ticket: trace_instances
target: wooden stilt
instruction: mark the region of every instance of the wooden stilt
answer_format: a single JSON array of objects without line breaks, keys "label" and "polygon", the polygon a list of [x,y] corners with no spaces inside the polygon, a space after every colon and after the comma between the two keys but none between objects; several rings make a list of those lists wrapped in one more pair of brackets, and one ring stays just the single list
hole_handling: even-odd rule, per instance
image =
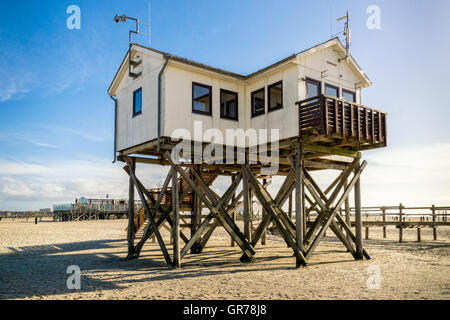
[{"label": "wooden stilt", "polygon": [[[363,249],[362,228],[362,224],[361,201],[361,189],[360,180],[359,177],[355,184],[354,190],[355,212],[355,225],[356,247],[356,259],[358,260],[363,259]],[[356,165],[355,166],[355,173],[360,169],[360,155],[355,160]]]},{"label": "wooden stilt", "polygon": [[[382,220],[384,224],[386,221],[386,208],[384,207],[382,207]],[[383,225],[383,238],[386,238],[386,227],[387,226]]]},{"label": "wooden stilt", "polygon": [[[267,229],[265,229],[262,234],[261,239],[261,245],[266,245],[266,239]],[[263,221],[264,217],[268,214],[267,213],[263,206],[261,209],[262,210],[261,217]],[[267,179],[263,179],[263,185],[266,186],[267,184]]]},{"label": "wooden stilt", "polygon": [[399,208],[399,243],[402,243],[403,241],[403,208],[402,203],[400,203]]},{"label": "wooden stilt", "polygon": [[[436,214],[435,205],[432,205],[432,221],[435,222],[436,220]],[[436,226],[433,226],[433,240],[437,240],[437,230]]]},{"label": "wooden stilt", "polygon": [[172,231],[173,245],[173,266],[176,268],[181,268],[180,245],[179,240],[180,242],[180,226],[179,222],[180,218],[179,207],[178,179],[178,175],[176,170],[172,170],[172,197],[173,219]]},{"label": "wooden stilt", "polygon": [[249,187],[248,180],[244,174],[243,176],[243,198],[244,206],[243,210],[244,226],[244,235],[248,241],[251,241],[251,232],[250,211],[250,192]]},{"label": "wooden stilt", "polygon": [[303,223],[304,225],[303,202],[302,204],[303,196],[303,184],[302,180],[303,166],[302,164],[303,152],[301,144],[300,147],[296,150],[295,173],[295,188],[296,220],[296,242],[298,247],[301,252],[304,252],[304,228]]},{"label": "wooden stilt", "polygon": [[366,226],[365,229],[365,238],[366,240],[369,239],[369,226]]},{"label": "wooden stilt", "polygon": [[[133,259],[135,254],[134,245],[135,228],[134,223],[134,204],[135,188],[133,180],[130,175],[129,182],[129,194],[128,207],[129,205],[128,212],[128,225],[127,234],[128,250],[128,254],[126,259]],[[135,160],[133,157],[131,161],[128,165],[130,171],[135,172],[136,164]]]},{"label": "wooden stilt", "polygon": [[[234,222],[236,221],[236,214],[234,210],[231,214],[231,217]],[[232,246],[230,247],[235,247],[235,243],[232,237],[230,237],[231,241],[230,245]],[[231,176],[231,181],[232,185],[235,180],[235,176]],[[235,191],[232,196],[232,202],[235,198]]]},{"label": "wooden stilt", "polygon": [[421,228],[419,227],[417,227],[417,241],[420,242],[421,242]]}]

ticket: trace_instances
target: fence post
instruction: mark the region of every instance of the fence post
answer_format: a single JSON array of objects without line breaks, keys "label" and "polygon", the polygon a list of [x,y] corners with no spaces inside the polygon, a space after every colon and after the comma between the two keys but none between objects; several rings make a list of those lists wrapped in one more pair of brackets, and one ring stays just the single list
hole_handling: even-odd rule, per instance
[{"label": "fence post", "polygon": [[399,208],[399,243],[402,243],[403,241],[403,231],[402,227],[403,217],[402,209],[403,209],[402,203],[400,203]]},{"label": "fence post", "polygon": [[[436,205],[432,205],[432,221],[434,222],[436,221],[435,206]],[[433,225],[433,240],[437,240],[437,230],[435,225]]]},{"label": "fence post", "polygon": [[421,229],[419,225],[417,228],[417,241],[420,242],[421,242]]},{"label": "fence post", "polygon": [[385,226],[386,218],[386,209],[383,205],[382,209],[382,213],[383,225],[383,238],[386,238],[386,224]]}]

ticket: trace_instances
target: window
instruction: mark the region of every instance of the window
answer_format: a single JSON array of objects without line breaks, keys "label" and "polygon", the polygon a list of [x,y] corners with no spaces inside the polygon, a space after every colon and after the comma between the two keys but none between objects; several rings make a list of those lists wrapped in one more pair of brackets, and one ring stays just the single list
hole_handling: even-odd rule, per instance
[{"label": "window", "polygon": [[347,90],[343,89],[342,91],[343,99],[348,101],[356,103],[356,96],[355,92],[354,92]]},{"label": "window", "polygon": [[268,102],[269,100],[268,108],[268,112],[283,108],[283,94],[282,81],[276,82],[278,83],[273,84],[268,87]]},{"label": "window", "polygon": [[325,84],[325,94],[334,97],[339,98],[339,88],[335,86],[329,84]]},{"label": "window", "polygon": [[139,88],[133,92],[133,116],[136,116],[141,114],[142,112],[142,88]]},{"label": "window", "polygon": [[264,114],[265,110],[265,90],[266,89],[262,88],[258,90],[251,93],[252,113],[252,117],[258,116],[259,115]]},{"label": "window", "polygon": [[201,114],[212,115],[211,101],[212,99],[212,87],[207,85],[196,83],[193,82],[192,87],[192,112]]},{"label": "window", "polygon": [[234,120],[238,120],[238,95],[236,92],[232,92],[227,90],[221,89],[220,92],[220,113],[221,118],[224,118]]},{"label": "window", "polygon": [[310,98],[315,97],[320,95],[321,91],[321,85],[320,81],[315,80],[307,78],[306,81],[306,89],[307,97],[305,98]]}]

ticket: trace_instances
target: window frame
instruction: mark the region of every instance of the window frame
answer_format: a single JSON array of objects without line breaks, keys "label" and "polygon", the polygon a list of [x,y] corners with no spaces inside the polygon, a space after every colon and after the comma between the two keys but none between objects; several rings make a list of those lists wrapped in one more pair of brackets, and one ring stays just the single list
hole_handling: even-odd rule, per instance
[{"label": "window frame", "polygon": [[[133,117],[134,117],[138,116],[142,114],[142,105],[143,101],[142,97],[142,87],[139,88],[133,91],[133,106],[132,104],[133,110]],[[140,111],[136,112],[136,95],[139,91],[141,94],[141,100]]]},{"label": "window frame", "polygon": [[[252,92],[251,93],[251,118],[252,118],[265,114],[265,92],[265,87],[263,87],[261,88],[256,90]],[[264,102],[263,104],[264,106],[262,111],[256,112],[254,102],[254,95],[262,91],[263,93],[264,99],[263,97]]]},{"label": "window frame", "polygon": [[333,85],[326,82],[325,81],[324,88],[325,90],[324,91],[327,96],[326,92],[327,86],[337,90],[337,94],[336,98],[338,99],[342,98],[341,97],[340,87],[338,86]]},{"label": "window frame", "polygon": [[[281,80],[268,86],[268,112],[270,112],[278,110],[283,109],[283,81]],[[273,108],[272,109],[270,104],[271,102],[271,88],[276,86],[281,84],[281,106],[278,106]]]},{"label": "window frame", "polygon": [[[212,86],[196,82],[192,82],[192,113],[200,114],[205,115],[212,116]],[[209,95],[208,93],[209,99],[209,111],[204,111],[196,110],[194,107],[194,86],[198,86],[209,89]]]},{"label": "window frame", "polygon": [[[349,102],[356,103],[356,92],[354,91],[349,90],[342,88],[342,99],[346,100],[344,98],[344,92],[350,94],[352,94],[354,98],[354,101],[351,101]],[[346,101],[348,101],[347,99]]]},{"label": "window frame", "polygon": [[[220,105],[220,118],[237,121],[239,121],[239,109],[238,92],[236,92],[224,89],[221,88],[220,91],[219,101]],[[224,110],[222,107],[222,95],[223,93],[228,94],[235,95],[236,99],[236,118],[231,117],[227,115],[225,115]]]},{"label": "window frame", "polygon": [[308,97],[308,91],[307,84],[308,82],[313,83],[317,85],[318,85],[319,90],[318,94],[318,98],[322,93],[322,81],[317,80],[312,78],[306,77],[305,78],[306,97],[309,99],[314,97]]}]

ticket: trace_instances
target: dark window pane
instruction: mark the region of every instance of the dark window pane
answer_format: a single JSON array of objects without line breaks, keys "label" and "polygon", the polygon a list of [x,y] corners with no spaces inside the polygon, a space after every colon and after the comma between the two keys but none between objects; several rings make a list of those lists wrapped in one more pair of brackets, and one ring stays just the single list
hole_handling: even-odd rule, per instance
[{"label": "dark window pane", "polygon": [[325,85],[325,91],[326,95],[328,95],[334,97],[338,97],[338,88],[333,86],[327,85]]},{"label": "dark window pane", "polygon": [[233,119],[237,120],[238,118],[238,105],[237,98],[238,100],[238,95],[237,93],[224,90],[221,90],[221,117]]},{"label": "dark window pane", "polygon": [[314,97],[319,96],[320,92],[320,90],[319,83],[314,82],[310,81],[307,80],[306,84],[307,92],[307,98],[311,98]]},{"label": "dark window pane", "polygon": [[343,99],[351,102],[356,102],[356,96],[354,92],[350,92],[350,91],[343,90]]},{"label": "dark window pane", "polygon": [[133,94],[133,115],[135,115],[141,113],[142,109],[142,89],[137,89]]},{"label": "dark window pane", "polygon": [[282,108],[282,100],[283,98],[282,93],[283,95],[282,88],[282,82],[280,82],[273,85],[269,86],[268,91],[269,89],[269,110],[273,110],[277,109]]},{"label": "dark window pane", "polygon": [[210,113],[211,109],[211,87],[197,84],[193,84],[193,110],[196,111],[203,113]]},{"label": "dark window pane", "polygon": [[254,116],[265,113],[264,112],[265,108],[264,103],[265,105],[264,93],[265,95],[264,89],[260,89],[260,90],[253,92],[251,96],[252,98],[252,116]]}]

